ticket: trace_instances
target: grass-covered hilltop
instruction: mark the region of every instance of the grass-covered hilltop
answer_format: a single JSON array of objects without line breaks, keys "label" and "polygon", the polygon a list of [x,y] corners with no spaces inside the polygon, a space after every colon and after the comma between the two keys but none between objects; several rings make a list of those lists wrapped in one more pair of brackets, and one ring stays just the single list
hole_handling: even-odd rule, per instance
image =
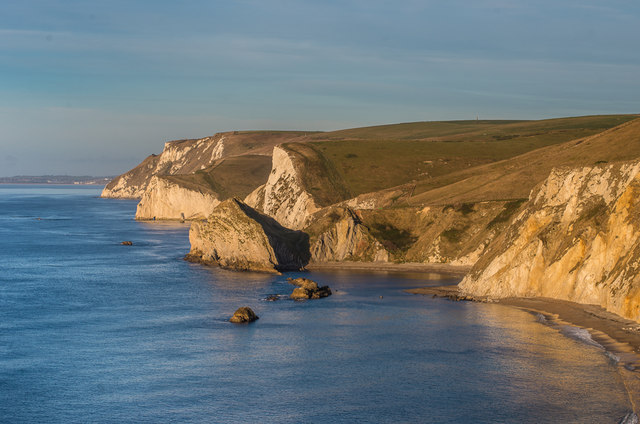
[{"label": "grass-covered hilltop", "polygon": [[[449,264],[474,269],[463,285],[470,293],[485,296],[536,295],[598,303],[625,316],[640,321],[640,302],[633,303],[640,286],[628,277],[621,283],[616,276],[631,275],[627,265],[640,258],[640,244],[636,245],[635,203],[640,197],[635,191],[635,162],[640,156],[640,120],[637,115],[604,115],[529,121],[456,121],[407,123],[326,132],[234,131],[201,139],[168,142],[160,155],[152,155],[135,168],[113,180],[104,190],[103,197],[140,197],[136,218],[198,220],[192,227],[190,259],[225,265],[240,263],[243,270],[251,260],[236,258],[247,239],[254,233],[252,251],[266,251],[256,269],[274,271],[324,263],[353,262]],[[593,277],[590,285],[572,289],[536,285],[535,278],[546,273],[526,271],[533,264],[547,270],[561,263],[564,271],[556,275],[565,282],[586,266]],[[614,249],[601,236],[627,240],[625,245],[594,265],[588,257],[599,257],[598,249]],[[505,282],[505,275],[525,275],[516,290]],[[500,281],[500,288],[489,288],[493,281]],[[529,238],[518,241],[524,233]]]}]

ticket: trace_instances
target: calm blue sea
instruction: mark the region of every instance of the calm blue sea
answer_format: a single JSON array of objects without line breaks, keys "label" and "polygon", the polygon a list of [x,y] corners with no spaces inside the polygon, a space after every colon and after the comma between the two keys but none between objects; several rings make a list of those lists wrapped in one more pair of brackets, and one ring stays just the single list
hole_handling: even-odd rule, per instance
[{"label": "calm blue sea", "polygon": [[[99,199],[100,188],[69,186],[0,186],[0,423],[73,423],[174,422],[205,423],[252,422],[257,423],[485,423],[616,423],[631,407],[615,365],[602,350],[538,322],[533,314],[504,306],[450,301],[406,294],[402,289],[442,283],[438,275],[315,273],[307,276],[338,291],[329,298],[306,302],[260,300],[270,294],[289,294],[293,288],[284,279],[300,273],[277,276],[230,272],[188,263],[181,259],[188,250],[188,225],[134,222],[135,201]],[[236,325],[226,322],[238,306],[251,306],[261,318],[252,325]],[[129,239],[134,246],[119,245]]]}]

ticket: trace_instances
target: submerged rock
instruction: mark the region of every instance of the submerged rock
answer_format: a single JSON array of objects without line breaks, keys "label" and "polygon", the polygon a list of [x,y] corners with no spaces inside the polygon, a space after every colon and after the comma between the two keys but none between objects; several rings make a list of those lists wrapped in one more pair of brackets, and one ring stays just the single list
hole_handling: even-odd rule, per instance
[{"label": "submerged rock", "polygon": [[249,323],[259,319],[259,318],[250,307],[242,307],[237,309],[229,321],[233,323]]},{"label": "submerged rock", "polygon": [[263,300],[270,301],[278,301],[280,298],[280,296],[276,294],[270,294]]},{"label": "submerged rock", "polygon": [[131,246],[133,245],[132,241],[123,241],[122,240],[121,245]]},{"label": "submerged rock", "polygon": [[287,279],[289,283],[298,286],[293,291],[289,298],[296,300],[313,299],[318,299],[332,295],[331,289],[327,286],[319,287],[316,282],[305,278]]}]

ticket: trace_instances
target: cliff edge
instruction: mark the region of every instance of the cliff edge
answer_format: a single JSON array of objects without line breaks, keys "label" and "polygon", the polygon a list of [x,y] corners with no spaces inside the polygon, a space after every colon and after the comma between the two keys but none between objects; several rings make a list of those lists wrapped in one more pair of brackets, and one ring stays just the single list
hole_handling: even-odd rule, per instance
[{"label": "cliff edge", "polygon": [[347,199],[350,197],[340,176],[330,163],[319,150],[309,144],[295,143],[289,143],[274,147],[272,159],[272,168],[266,183],[256,189],[245,198],[245,202],[256,209],[274,218],[284,226],[295,229],[302,229],[308,224],[311,216],[320,209]]},{"label": "cliff edge", "polygon": [[486,296],[495,298],[540,296],[598,305],[613,313],[640,322],[640,160],[602,166],[554,169],[546,180],[531,192],[529,200],[510,224],[507,230],[494,239],[459,286],[462,293],[474,296]]},{"label": "cliff edge", "polygon": [[151,155],[136,167],[112,180],[103,191],[101,197],[114,198],[132,198],[141,199],[153,176],[184,175],[191,174],[213,165],[220,159],[249,154],[270,156],[274,145],[297,139],[305,133],[293,131],[234,131],[214,134],[213,136],[199,139],[188,139],[165,142],[161,155]]}]

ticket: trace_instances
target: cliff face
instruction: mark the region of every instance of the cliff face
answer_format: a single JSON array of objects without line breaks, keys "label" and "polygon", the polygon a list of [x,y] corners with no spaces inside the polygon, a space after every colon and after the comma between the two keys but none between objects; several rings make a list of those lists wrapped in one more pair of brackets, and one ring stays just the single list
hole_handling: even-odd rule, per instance
[{"label": "cliff face", "polygon": [[215,164],[207,168],[188,175],[153,176],[137,208],[136,219],[145,220],[153,219],[186,220],[206,218],[222,200],[236,196],[245,196],[267,179],[271,161],[269,157],[261,155],[243,155],[218,160]]},{"label": "cliff face", "polygon": [[309,251],[308,236],[302,232],[290,230],[279,225],[275,220],[256,211],[237,199],[228,199],[217,206],[206,221],[194,221],[191,225],[189,236],[191,248],[187,258],[193,261],[215,264],[225,268],[266,272],[277,272],[283,270],[297,270],[305,266],[309,260]]},{"label": "cliff face", "polygon": [[153,175],[185,175],[194,173],[213,165],[221,158],[228,158],[243,155],[254,155],[271,156],[272,148],[277,144],[297,139],[304,133],[296,132],[265,131],[233,132],[219,133],[212,136],[199,139],[181,140],[166,142],[162,154],[150,156],[139,165],[131,170],[117,177],[108,184],[103,191],[102,197],[125,198],[141,198]]},{"label": "cliff face", "polygon": [[321,208],[345,199],[348,196],[335,171],[329,168],[328,162],[323,158],[322,154],[310,146],[299,144],[290,144],[275,147],[273,151],[271,172],[266,183],[259,187],[245,198],[247,204],[274,218],[284,226],[295,229],[302,229],[307,225],[312,214]]},{"label": "cliff face", "polygon": [[217,193],[201,189],[191,189],[172,181],[165,177],[153,176],[145,191],[141,200],[138,204],[135,219],[141,220],[164,219],[184,219],[189,220],[207,217],[220,202]]},{"label": "cliff face", "polygon": [[104,188],[101,197],[116,198],[141,198],[154,175],[164,175],[187,174],[207,167],[216,160],[224,156],[225,148],[225,134],[216,134],[215,136],[194,140],[182,140],[167,142],[161,154],[150,156],[139,165],[131,170],[115,178]]},{"label": "cliff face", "polygon": [[367,227],[363,225],[361,221],[355,213],[349,209],[338,209],[330,212],[328,217],[329,222],[321,233],[312,239],[311,254],[311,260],[315,262],[350,261],[388,262],[389,255],[385,248],[371,235]]},{"label": "cliff face", "polygon": [[598,305],[621,316],[640,321],[640,161],[619,164],[571,169],[555,169],[545,182],[532,191],[529,200],[504,232],[491,243],[459,287],[466,294],[498,298],[514,296],[542,296]]}]

